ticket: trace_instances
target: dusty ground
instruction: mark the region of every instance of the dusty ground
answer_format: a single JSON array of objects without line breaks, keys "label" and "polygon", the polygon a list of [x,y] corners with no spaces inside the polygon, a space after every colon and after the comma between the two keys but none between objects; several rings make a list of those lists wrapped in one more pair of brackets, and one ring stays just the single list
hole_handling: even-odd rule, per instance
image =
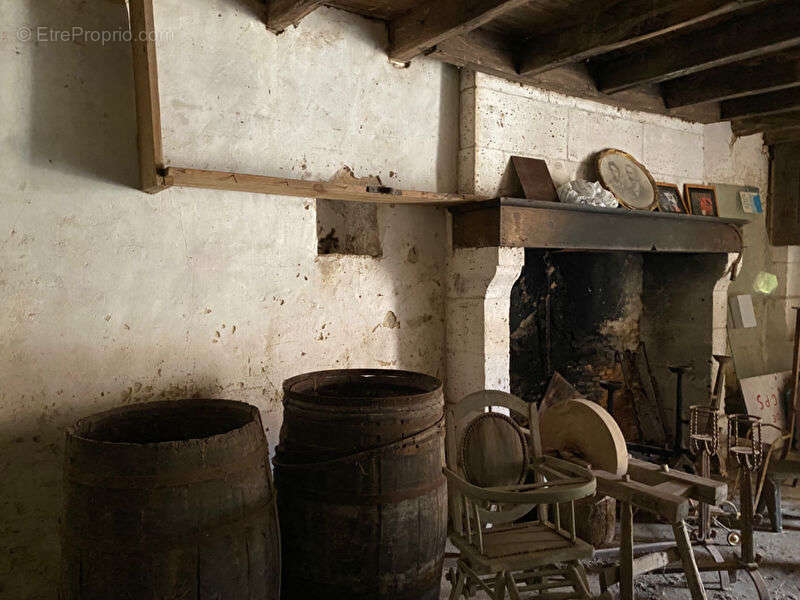
[{"label": "dusty ground", "polygon": [[[787,490],[784,497],[784,534],[777,534],[758,530],[755,535],[756,552],[762,556],[761,569],[773,600],[800,600],[800,489]],[[682,574],[651,574],[636,579],[637,598],[643,600],[667,599],[672,600],[692,600]],[[749,577],[744,572],[724,591],[720,589],[718,577],[707,572],[703,576],[708,600],[758,600],[757,595]],[[658,541],[670,539],[671,530],[664,525],[636,524],[636,540]],[[443,577],[441,600],[449,599],[451,586]],[[590,575],[590,582],[595,593],[599,593],[598,577]],[[732,550],[729,545],[718,546],[724,557]],[[446,559],[445,571],[455,564],[455,559]],[[484,600],[489,597],[480,592],[475,599]],[[451,546],[447,551],[456,551]]]}]

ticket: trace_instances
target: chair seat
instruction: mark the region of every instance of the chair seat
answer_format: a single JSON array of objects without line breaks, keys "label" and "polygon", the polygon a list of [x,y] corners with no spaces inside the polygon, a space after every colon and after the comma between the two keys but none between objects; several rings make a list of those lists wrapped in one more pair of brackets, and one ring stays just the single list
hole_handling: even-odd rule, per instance
[{"label": "chair seat", "polygon": [[800,453],[791,451],[784,460],[771,460],[769,465],[768,472],[775,475],[796,476],[800,477]]},{"label": "chair seat", "polygon": [[591,558],[594,551],[593,547],[580,539],[571,540],[551,527],[537,522],[528,522],[494,527],[482,531],[483,545],[483,553],[479,549],[477,533],[473,533],[471,543],[467,537],[451,532],[450,539],[461,552],[464,559],[476,570],[489,572],[502,571],[517,571],[539,566]]}]

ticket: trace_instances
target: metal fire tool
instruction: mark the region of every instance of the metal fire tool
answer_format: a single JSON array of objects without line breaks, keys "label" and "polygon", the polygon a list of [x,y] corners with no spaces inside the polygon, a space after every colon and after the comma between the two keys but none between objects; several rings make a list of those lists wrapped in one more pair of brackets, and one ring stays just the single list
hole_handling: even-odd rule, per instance
[{"label": "metal fire tool", "polygon": [[[667,461],[674,467],[679,466],[691,466],[691,462],[688,449],[683,446],[683,427],[687,422],[683,417],[683,375],[693,368],[689,365],[668,365],[669,371],[677,375],[676,388],[675,427],[671,443],[662,447],[636,442],[627,442],[628,450],[645,456]],[[598,383],[607,391],[608,412],[613,415],[615,392],[625,386],[615,382],[602,381]],[[622,360],[618,354],[617,363]]]}]

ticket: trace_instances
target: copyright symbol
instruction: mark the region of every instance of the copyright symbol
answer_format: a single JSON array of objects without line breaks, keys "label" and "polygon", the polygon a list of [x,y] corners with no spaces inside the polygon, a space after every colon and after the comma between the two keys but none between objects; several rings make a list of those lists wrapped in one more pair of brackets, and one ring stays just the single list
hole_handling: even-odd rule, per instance
[{"label": "copyright symbol", "polygon": [[23,26],[18,29],[16,33],[17,39],[21,42],[29,42],[32,38],[32,29],[27,26]]}]

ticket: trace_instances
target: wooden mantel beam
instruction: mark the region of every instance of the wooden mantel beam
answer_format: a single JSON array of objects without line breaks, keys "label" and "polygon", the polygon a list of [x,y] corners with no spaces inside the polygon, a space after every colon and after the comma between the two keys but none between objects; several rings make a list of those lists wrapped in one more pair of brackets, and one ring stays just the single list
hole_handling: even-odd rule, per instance
[{"label": "wooden mantel beam", "polygon": [[506,12],[528,3],[528,0],[424,0],[421,4],[407,13],[389,22],[390,47],[389,54],[390,59],[400,62],[406,62],[430,49],[446,39],[472,31]]},{"label": "wooden mantel beam", "polygon": [[322,0],[267,0],[266,5],[266,17],[265,21],[267,29],[275,33],[279,33],[291,26],[295,25],[307,15],[323,4]]},{"label": "wooden mantel beam", "polygon": [[785,113],[800,110],[800,89],[796,87],[779,91],[749,96],[742,98],[727,100],[721,103],[721,120],[733,120]]},{"label": "wooden mantel beam", "polygon": [[717,101],[780,90],[800,85],[800,58],[787,59],[782,55],[775,55],[752,63],[727,65],[661,83],[662,93],[667,107],[673,108],[706,102]]},{"label": "wooden mantel beam", "polygon": [[605,93],[612,93],[632,87],[649,83],[656,83],[729,64],[800,46],[800,13],[796,0],[783,0],[766,4],[757,11],[749,11],[702,30],[694,30],[667,38],[637,52],[606,62],[598,62],[593,69],[598,88]]},{"label": "wooden mantel beam", "polygon": [[583,19],[569,27],[533,38],[519,53],[519,72],[528,76],[571,63],[580,61],[708,20],[756,3],[752,1],[710,0],[672,0],[657,2],[650,0],[613,0],[600,3],[599,8],[588,11]]}]

